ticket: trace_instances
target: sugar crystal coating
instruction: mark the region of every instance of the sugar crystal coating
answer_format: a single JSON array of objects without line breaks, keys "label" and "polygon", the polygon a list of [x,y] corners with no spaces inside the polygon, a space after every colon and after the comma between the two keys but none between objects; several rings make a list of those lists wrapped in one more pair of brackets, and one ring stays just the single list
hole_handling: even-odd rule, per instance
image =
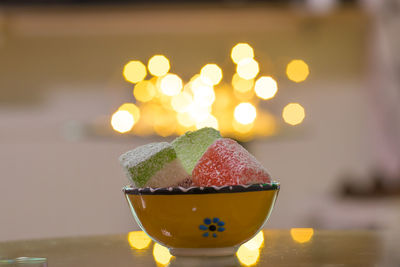
[{"label": "sugar crystal coating", "polygon": [[215,141],[207,150],[198,162],[193,170],[192,175],[193,184],[197,186],[211,186],[236,185],[243,184],[266,183],[271,182],[271,178],[265,169],[256,159],[256,158],[234,140],[227,138],[223,138]]},{"label": "sugar crystal coating", "polygon": [[222,138],[219,132],[212,128],[206,127],[199,130],[192,132],[188,132],[181,136],[175,139],[172,144],[177,154],[178,159],[179,158],[188,174],[191,174],[194,168],[198,161],[202,156],[209,146],[217,139]]},{"label": "sugar crystal coating", "polygon": [[176,152],[170,144],[166,142],[159,143],[152,143],[138,147],[121,155],[119,159],[122,166],[127,176],[136,187],[167,187],[178,183],[186,179],[188,175],[177,158]]}]

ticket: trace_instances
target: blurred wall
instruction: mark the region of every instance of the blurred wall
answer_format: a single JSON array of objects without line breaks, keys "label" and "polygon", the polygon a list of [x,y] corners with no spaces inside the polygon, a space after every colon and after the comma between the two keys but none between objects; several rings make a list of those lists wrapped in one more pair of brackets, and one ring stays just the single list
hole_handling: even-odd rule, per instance
[{"label": "blurred wall", "polygon": [[[94,123],[107,125],[108,116],[123,102],[132,101],[131,86],[121,77],[122,65],[130,59],[138,59],[145,62],[155,53],[167,54],[172,63],[172,71],[181,75],[187,80],[209,61],[221,64],[228,77],[234,70],[229,58],[230,48],[237,42],[246,41],[253,45],[263,73],[277,76],[280,90],[277,98],[267,105],[279,116],[279,111],[287,102],[298,101],[306,108],[307,116],[303,124],[295,128],[285,128],[285,134],[270,139],[253,141],[248,145],[252,152],[282,184],[282,190],[275,210],[267,227],[310,226],[309,214],[315,203],[331,196],[338,185],[338,175],[348,170],[361,173],[366,172],[373,159],[368,137],[368,111],[363,92],[363,61],[367,21],[363,14],[353,9],[344,9],[324,17],[314,17],[285,8],[272,8],[268,7],[223,9],[215,8],[192,9],[187,8],[151,9],[72,10],[64,9],[4,10],[1,21],[0,66],[0,168],[2,172],[0,180],[0,240],[19,239],[126,232],[137,228],[123,197],[121,187],[127,182],[116,159],[120,154],[138,145],[161,139],[156,137],[142,138],[137,137],[97,136],[87,129]],[[288,81],[284,73],[285,65],[291,58],[301,58],[310,64],[311,76],[305,83],[295,84]]]}]

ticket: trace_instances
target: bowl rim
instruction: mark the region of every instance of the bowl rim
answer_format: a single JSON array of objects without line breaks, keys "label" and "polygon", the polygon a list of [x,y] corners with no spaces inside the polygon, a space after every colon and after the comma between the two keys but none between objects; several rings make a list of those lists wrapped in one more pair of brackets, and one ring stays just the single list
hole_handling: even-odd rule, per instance
[{"label": "bowl rim", "polygon": [[124,194],[129,195],[173,195],[196,194],[204,194],[227,193],[233,193],[254,192],[259,191],[280,190],[280,182],[274,181],[268,183],[263,183],[244,185],[233,185],[219,186],[199,187],[195,187],[197,186],[187,188],[181,187],[175,187],[153,188],[149,187],[141,188],[136,188],[131,185],[124,186],[123,189]]}]

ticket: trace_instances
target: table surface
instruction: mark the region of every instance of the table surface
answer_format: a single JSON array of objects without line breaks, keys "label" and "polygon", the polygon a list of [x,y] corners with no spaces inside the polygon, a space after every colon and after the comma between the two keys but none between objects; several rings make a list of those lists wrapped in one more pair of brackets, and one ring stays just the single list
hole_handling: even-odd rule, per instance
[{"label": "table surface", "polygon": [[[134,234],[60,238],[37,240],[12,241],[0,243],[0,258],[35,257],[44,257],[48,259],[48,266],[54,267],[89,266],[176,266],[305,266],[400,266],[390,262],[383,262],[382,235],[373,231],[333,231],[315,230],[308,229],[274,230],[263,230],[264,240],[259,235],[258,244],[262,243],[261,247],[254,242],[250,249],[242,246],[237,254],[231,257],[203,258],[189,258],[171,257],[165,248],[146,240],[147,236],[139,238]],[[147,246],[146,248],[138,249],[133,247]]]}]

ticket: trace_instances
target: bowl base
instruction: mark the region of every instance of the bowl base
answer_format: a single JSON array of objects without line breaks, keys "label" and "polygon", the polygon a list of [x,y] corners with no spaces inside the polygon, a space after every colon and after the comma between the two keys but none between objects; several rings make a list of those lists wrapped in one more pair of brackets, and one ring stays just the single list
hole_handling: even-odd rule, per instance
[{"label": "bowl base", "polygon": [[169,267],[196,267],[213,266],[224,267],[241,266],[241,265],[238,259],[235,255],[231,255],[229,256],[214,256],[210,257],[198,256],[192,256],[188,257],[188,256],[184,257],[180,256],[172,258],[168,266]]},{"label": "bowl base", "polygon": [[236,252],[238,248],[236,247],[224,247],[222,248],[171,248],[169,249],[170,253],[174,256],[190,256],[188,257],[195,256],[227,256],[234,255]]}]

